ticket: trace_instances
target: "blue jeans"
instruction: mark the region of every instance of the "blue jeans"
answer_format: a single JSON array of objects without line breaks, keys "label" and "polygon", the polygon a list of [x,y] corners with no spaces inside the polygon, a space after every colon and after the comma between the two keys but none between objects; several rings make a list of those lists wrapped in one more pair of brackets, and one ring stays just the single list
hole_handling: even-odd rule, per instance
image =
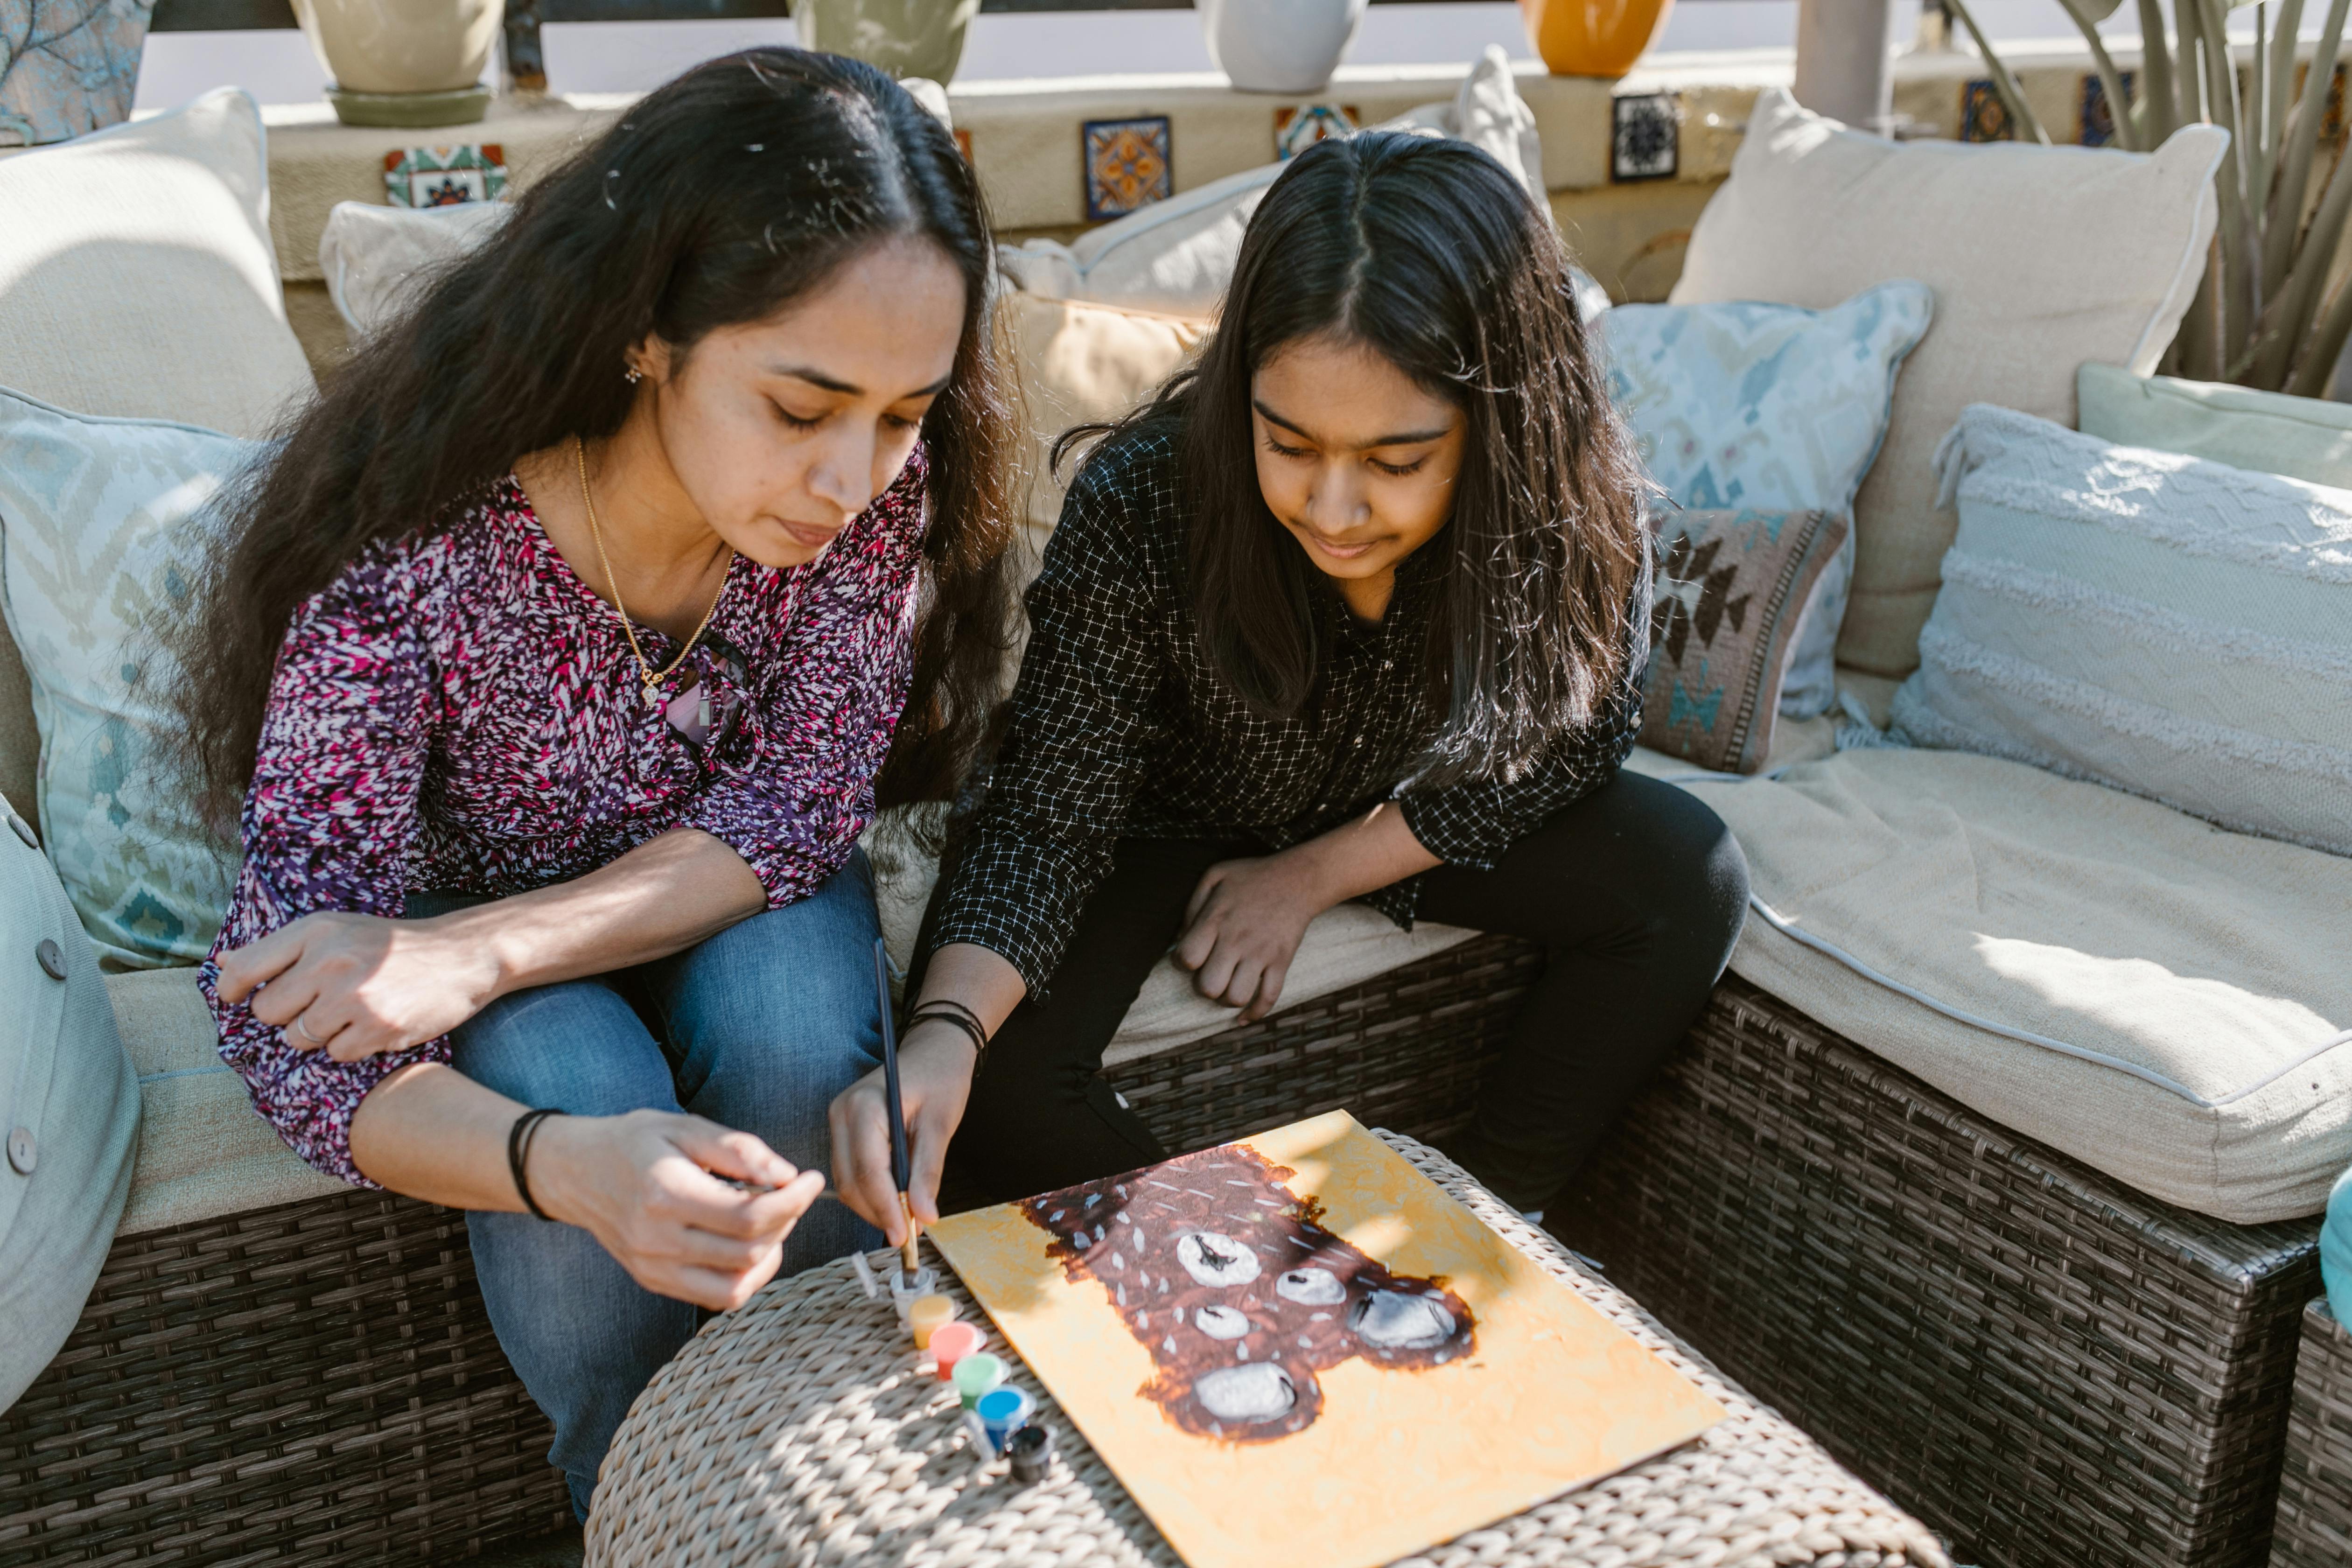
[{"label": "blue jeans", "polygon": [[[870,867],[862,854],[806,899],[752,917],[670,958],[600,976],[527,990],[499,999],[451,1034],[456,1068],[522,1104],[598,1117],[644,1109],[689,1112],[758,1136],[798,1168],[828,1169],[827,1108],[836,1094],[879,1064],[881,1039],[871,950],[878,930]],[[550,1460],[565,1471],[575,1510],[584,1521],[605,1448],[637,1394],[698,1330],[706,1312],[642,1289],[586,1230],[516,1213],[468,1213],[474,1265],[498,1339],[529,1392],[556,1427]],[[782,1275],[881,1243],[880,1236],[830,1196],[815,1205],[785,1241]],[[479,900],[427,894],[411,900],[405,912],[416,919]]]}]

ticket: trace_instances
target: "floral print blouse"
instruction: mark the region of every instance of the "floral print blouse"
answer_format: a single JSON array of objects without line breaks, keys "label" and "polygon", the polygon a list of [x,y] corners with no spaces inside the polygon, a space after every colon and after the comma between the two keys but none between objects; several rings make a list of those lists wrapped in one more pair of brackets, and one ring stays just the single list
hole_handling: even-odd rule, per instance
[{"label": "floral print blouse", "polygon": [[[673,827],[707,831],[740,853],[778,908],[814,889],[845,865],[874,809],[873,785],[907,694],[926,502],[920,451],[897,482],[808,564],[782,571],[736,559],[702,639],[650,707],[618,617],[558,553],[512,478],[488,488],[446,531],[371,545],[295,615],[279,653],[242,823],[245,857],[224,928],[198,977],[219,1028],[221,1056],[245,1079],[255,1107],[293,1151],[320,1171],[367,1186],[350,1155],[350,1121],[369,1089],[405,1064],[450,1059],[446,1037],[348,1064],[288,1045],[280,1031],[217,996],[218,956],[315,910],[399,917],[415,891],[509,896],[583,876]],[[677,657],[677,641],[640,624],[636,635],[655,669]]]}]

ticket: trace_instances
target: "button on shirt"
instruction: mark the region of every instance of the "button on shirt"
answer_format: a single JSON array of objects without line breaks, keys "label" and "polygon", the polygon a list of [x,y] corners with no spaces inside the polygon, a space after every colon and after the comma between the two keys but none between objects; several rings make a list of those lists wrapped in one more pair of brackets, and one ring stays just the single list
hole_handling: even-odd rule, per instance
[{"label": "button on shirt", "polygon": [[[1043,998],[1072,931],[1122,837],[1237,841],[1269,854],[1321,835],[1393,797],[1421,845],[1446,862],[1486,868],[1544,818],[1613,777],[1640,728],[1639,647],[1629,649],[1627,675],[1586,725],[1562,731],[1541,758],[1511,779],[1475,779],[1433,790],[1406,782],[1444,719],[1424,684],[1424,641],[1444,583],[1450,534],[1443,533],[1400,563],[1390,606],[1377,625],[1345,613],[1335,589],[1316,691],[1295,718],[1262,718],[1213,669],[1200,641],[1187,588],[1180,485],[1171,435],[1146,429],[1096,452],[1073,487],[1027,601],[1031,630],[1008,730],[936,924],[932,945],[971,942],[1003,955]],[[1409,928],[1418,899],[1418,879],[1407,879],[1363,900]],[[1647,621],[1646,586],[1628,629],[1637,638]]]}]

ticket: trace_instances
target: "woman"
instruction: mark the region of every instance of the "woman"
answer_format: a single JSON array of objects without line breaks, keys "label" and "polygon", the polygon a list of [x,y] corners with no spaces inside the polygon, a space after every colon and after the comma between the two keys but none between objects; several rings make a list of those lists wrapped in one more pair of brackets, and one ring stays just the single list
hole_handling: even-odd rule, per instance
[{"label": "woman", "polygon": [[[1569,263],[1546,216],[1495,161],[1463,143],[1376,132],[1320,144],[1295,160],[1252,218],[1218,330],[1196,368],[1099,443],[1077,477],[1028,601],[1033,631],[988,792],[927,914],[925,971],[903,1054],[904,1103],[917,1148],[916,1217],[933,1218],[943,1155],[959,1200],[1004,1200],[1143,1165],[1164,1152],[1098,1076],[1103,1053],[1150,967],[1171,949],[1203,993],[1255,1020],[1276,1006],[1303,931],[1322,910],[1359,898],[1408,925],[1415,917],[1535,939],[1549,955],[1454,1155],[1507,1201],[1532,1212],[1548,1203],[1698,1010],[1727,960],[1745,908],[1745,863],[1719,820],[1687,795],[1618,769],[1637,731],[1650,587],[1638,473],[1574,307]],[[896,1237],[879,1088],[869,1077],[834,1106],[836,1182],[851,1203]]]},{"label": "woman", "polygon": [[990,235],[974,181],[946,132],[881,73],[849,60],[771,48],[707,63],[648,97],[595,144],[532,188],[492,242],[438,278],[400,323],[357,353],[242,498],[186,657],[197,753],[217,804],[243,798],[244,867],[204,982],[227,1058],[289,1145],[324,1173],[467,1209],[476,1265],[499,1342],[557,1429],[553,1454],[583,1515],[604,1451],[634,1395],[711,1310],[735,1307],[772,1276],[846,1250],[862,1229],[822,1192],[827,1102],[879,1058],[871,876],[855,847],[877,802],[943,795],[970,761],[1004,651],[1003,405],[984,332]]}]

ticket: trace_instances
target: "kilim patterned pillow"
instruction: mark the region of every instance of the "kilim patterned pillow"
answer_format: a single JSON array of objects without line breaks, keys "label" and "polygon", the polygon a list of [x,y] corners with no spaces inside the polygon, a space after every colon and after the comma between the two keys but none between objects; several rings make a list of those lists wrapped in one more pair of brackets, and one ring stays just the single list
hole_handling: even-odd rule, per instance
[{"label": "kilim patterned pillow", "polygon": [[1759,771],[1769,751],[1781,688],[1789,668],[1799,619],[1850,531],[1845,516],[1810,510],[1669,510],[1653,518],[1656,572],[1641,744],[1714,771],[1746,773]]}]

